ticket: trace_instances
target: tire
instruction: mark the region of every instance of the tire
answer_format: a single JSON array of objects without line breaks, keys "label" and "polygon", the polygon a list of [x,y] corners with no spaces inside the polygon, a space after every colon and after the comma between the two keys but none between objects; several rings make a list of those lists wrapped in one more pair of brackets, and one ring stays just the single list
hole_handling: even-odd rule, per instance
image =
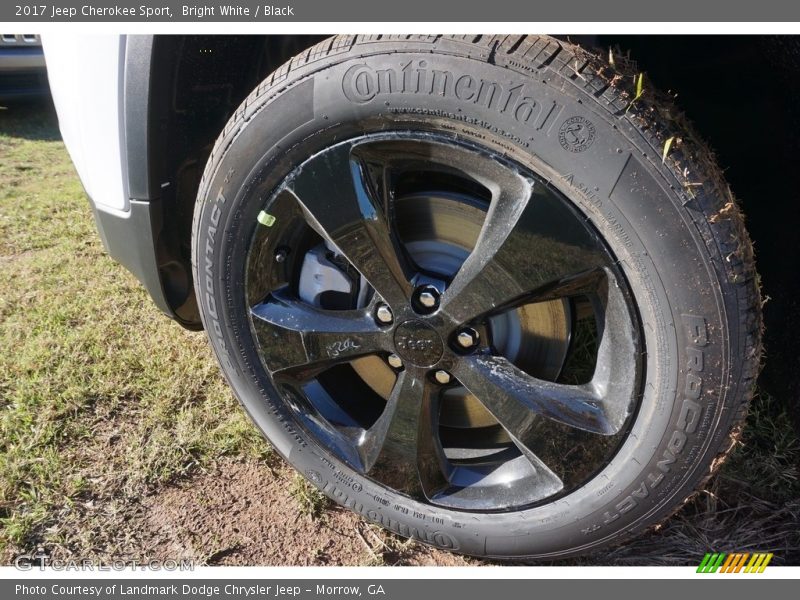
[{"label": "tire", "polygon": [[[674,110],[648,86],[637,95],[635,73],[620,74],[611,65],[566,42],[538,36],[336,36],[286,63],[254,90],[227,124],[210,155],[199,192],[193,229],[194,278],[205,329],[225,375],[244,408],[279,453],[335,502],[392,531],[447,550],[476,556],[550,559],[583,554],[635,536],[667,519],[716,471],[740,432],[760,360],[760,302],[752,247],[733,197],[708,152]],[[561,270],[585,265],[587,272],[538,289],[531,298],[557,315],[536,326],[570,329],[547,349],[561,361],[555,371],[523,369],[499,351],[502,332],[491,302]],[[442,286],[416,275],[409,289],[384,256],[407,256],[419,220],[411,207],[440,205],[453,230],[469,229],[473,211],[487,230],[457,273],[473,270],[474,279],[441,275]],[[490,408],[491,425],[468,432],[495,432],[502,447],[490,459],[460,458],[445,446],[444,398],[456,383]],[[319,249],[314,268],[327,275],[347,274],[348,314],[358,321],[354,334],[337,334],[340,321],[326,321],[296,297],[306,259]],[[364,415],[376,391],[318,370],[370,345],[383,360],[396,360],[393,392],[377,415]],[[589,379],[564,384],[567,357],[577,342],[580,311],[593,314],[596,360]],[[350,187],[331,177],[340,154],[372,195],[364,222],[351,221]],[[559,471],[536,462],[543,431],[558,449]],[[351,444],[350,429],[363,421],[368,437],[388,443],[373,452]],[[552,206],[524,230],[515,203],[522,196],[530,207]],[[486,311],[462,347],[454,315],[474,315]],[[390,407],[420,418],[407,427],[391,419],[382,439],[377,431]],[[339,422],[317,404],[324,397],[356,408]],[[402,234],[382,223],[401,211],[400,195],[412,222]],[[390,294],[411,291],[410,309],[389,303]],[[492,483],[491,474],[508,468],[508,490]],[[426,188],[441,180],[444,200],[434,200]],[[317,398],[305,387],[308,376],[326,391]],[[396,179],[373,179],[372,161]],[[388,302],[387,324],[375,311]],[[504,315],[524,309],[517,298]],[[508,238],[493,241],[492,231],[506,231]],[[519,267],[492,271],[516,260]]]}]

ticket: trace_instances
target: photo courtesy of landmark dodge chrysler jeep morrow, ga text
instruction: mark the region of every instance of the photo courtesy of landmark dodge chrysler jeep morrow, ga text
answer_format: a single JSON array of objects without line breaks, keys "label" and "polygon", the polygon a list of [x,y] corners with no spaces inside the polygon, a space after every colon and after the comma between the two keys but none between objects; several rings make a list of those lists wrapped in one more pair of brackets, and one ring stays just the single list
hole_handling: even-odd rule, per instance
[{"label": "photo courtesy of landmark dodge chrysler jeep morrow, ga text", "polygon": [[[476,556],[549,558],[576,555],[625,540],[663,521],[712,476],[742,425],[760,363],[761,303],[752,248],[739,208],[712,154],[672,101],[604,39],[527,36],[69,36],[44,37],[50,83],[65,142],[88,195],[104,246],[142,282],[160,309],[186,328],[205,329],[225,376],[246,411],[279,453],[327,496],[370,521],[435,546]],[[655,73],[682,52],[650,38],[634,38],[640,60]],[[721,64],[737,40],[721,39],[696,60]],[[707,112],[722,115],[728,105],[718,100]]]}]

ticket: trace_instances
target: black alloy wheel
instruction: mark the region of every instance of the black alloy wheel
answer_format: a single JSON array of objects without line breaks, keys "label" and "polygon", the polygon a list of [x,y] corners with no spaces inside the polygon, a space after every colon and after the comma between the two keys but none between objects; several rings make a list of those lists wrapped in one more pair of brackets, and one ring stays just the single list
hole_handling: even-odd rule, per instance
[{"label": "black alloy wheel", "polygon": [[484,557],[551,559],[583,554],[623,541],[664,521],[720,467],[742,425],[758,369],[760,350],[760,304],[752,247],[735,202],[710,154],[656,91],[637,97],[634,81],[594,55],[547,36],[431,36],[336,36],[297,56],[258,86],[231,118],[210,155],[197,197],[192,244],[195,289],[204,325],[224,374],[244,408],[280,455],[335,502],[392,531],[444,549]]},{"label": "black alloy wheel", "polygon": [[[324,150],[293,170],[263,209],[273,226],[258,229],[252,241],[247,287],[260,356],[284,399],[307,430],[357,472],[432,504],[467,510],[500,510],[527,506],[571,490],[603,464],[632,413],[639,395],[641,336],[625,280],[596,233],[559,193],[536,175],[494,153],[436,136],[393,132],[357,138]],[[592,322],[596,354],[583,368],[593,371],[587,379],[573,384],[561,378],[575,312]],[[579,440],[596,464],[576,476],[572,462],[551,451]],[[561,338],[542,337],[519,323],[554,329],[554,325],[526,318],[528,312],[542,313],[542,304],[555,305],[541,321],[561,317]],[[327,289],[320,283],[311,297],[302,298],[300,290],[316,285],[305,278],[348,284]],[[326,266],[307,267],[319,248]],[[466,233],[466,239],[455,239],[449,229]],[[513,349],[508,337],[525,337]]]}]

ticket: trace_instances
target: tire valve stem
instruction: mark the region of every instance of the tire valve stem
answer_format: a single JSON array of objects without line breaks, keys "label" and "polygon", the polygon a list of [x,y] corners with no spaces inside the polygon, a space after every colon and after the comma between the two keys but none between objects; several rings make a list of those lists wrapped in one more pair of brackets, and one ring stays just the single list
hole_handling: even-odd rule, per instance
[{"label": "tire valve stem", "polygon": [[272,215],[263,210],[257,215],[257,222],[266,227],[272,227],[276,221],[276,217]]}]

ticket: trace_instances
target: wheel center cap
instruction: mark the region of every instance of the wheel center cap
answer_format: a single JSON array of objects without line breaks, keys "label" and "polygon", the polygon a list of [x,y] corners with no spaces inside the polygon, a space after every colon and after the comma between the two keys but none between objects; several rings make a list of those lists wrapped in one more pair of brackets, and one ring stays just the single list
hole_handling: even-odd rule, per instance
[{"label": "wheel center cap", "polygon": [[405,361],[417,366],[426,367],[436,364],[443,355],[444,347],[441,337],[433,327],[420,320],[410,320],[399,325],[395,331],[394,340],[397,353]]}]

